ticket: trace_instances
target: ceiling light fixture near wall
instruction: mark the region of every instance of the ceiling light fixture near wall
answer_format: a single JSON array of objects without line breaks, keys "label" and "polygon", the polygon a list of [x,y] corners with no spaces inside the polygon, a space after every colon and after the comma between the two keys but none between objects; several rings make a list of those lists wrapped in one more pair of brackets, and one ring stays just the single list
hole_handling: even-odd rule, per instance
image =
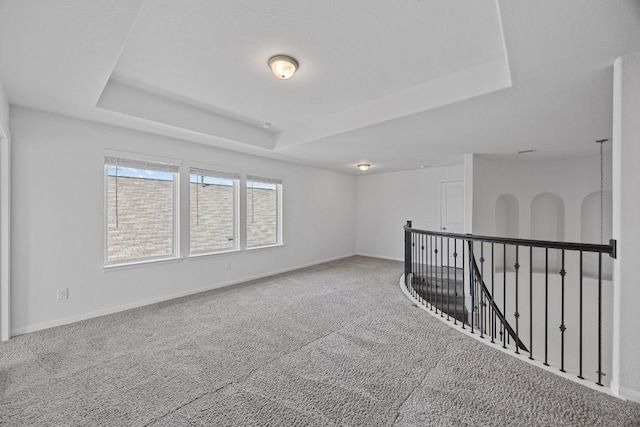
[{"label": "ceiling light fixture near wall", "polygon": [[285,55],[276,55],[269,59],[269,65],[273,73],[277,78],[282,79],[288,79],[292,77],[298,69],[299,65],[297,61],[293,58],[289,56]]},{"label": "ceiling light fixture near wall", "polygon": [[362,163],[363,164],[358,164],[357,167],[362,171],[366,171],[370,168],[370,164]]}]

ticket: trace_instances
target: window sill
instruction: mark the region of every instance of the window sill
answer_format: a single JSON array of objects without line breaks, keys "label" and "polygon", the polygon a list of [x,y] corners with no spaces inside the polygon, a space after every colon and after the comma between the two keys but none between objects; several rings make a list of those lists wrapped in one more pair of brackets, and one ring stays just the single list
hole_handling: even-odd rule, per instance
[{"label": "window sill", "polygon": [[129,262],[118,263],[103,265],[102,268],[103,272],[108,272],[121,270],[126,269],[142,267],[154,265],[180,262],[184,259],[180,257],[173,257],[167,258],[145,260]]},{"label": "window sill", "polygon": [[213,252],[208,252],[202,253],[190,254],[187,259],[190,261],[195,260],[206,258],[219,255],[225,255],[230,254],[239,253],[242,251],[238,249],[232,249],[230,250],[221,251]]},{"label": "window sill", "polygon": [[282,243],[276,243],[278,244],[267,245],[263,246],[249,247],[246,248],[247,251],[251,251],[255,250],[273,248],[282,247],[285,245]]}]

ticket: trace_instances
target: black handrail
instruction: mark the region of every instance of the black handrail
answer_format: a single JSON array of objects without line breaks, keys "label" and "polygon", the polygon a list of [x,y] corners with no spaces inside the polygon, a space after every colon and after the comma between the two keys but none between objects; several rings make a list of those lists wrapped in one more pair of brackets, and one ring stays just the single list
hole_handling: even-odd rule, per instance
[{"label": "black handrail", "polygon": [[[499,319],[503,326],[514,340],[517,343],[518,347],[524,351],[529,352],[529,351],[522,341],[519,338],[514,330],[510,325],[494,301],[492,296],[483,280],[474,256],[472,260],[473,269],[476,282],[481,286],[481,290],[486,298],[489,302],[496,315]],[[468,243],[471,245],[471,242]]]},{"label": "black handrail", "polygon": [[483,236],[468,234],[446,233],[415,229],[409,224],[404,226],[405,231],[409,231],[413,233],[435,236],[439,236],[480,242],[505,244],[512,245],[571,250],[576,251],[600,253],[606,253],[612,258],[616,258],[616,240],[611,239],[608,245],[600,244],[591,244],[572,242],[566,242],[550,241],[526,239]]},{"label": "black handrail", "polygon": [[[529,353],[529,359],[543,356],[544,364],[549,367],[548,350],[551,341],[559,344],[560,359],[555,361],[563,373],[566,367],[576,371],[578,378],[584,379],[584,372],[591,369],[583,367],[583,353],[584,334],[593,333],[597,343],[596,359],[586,360],[598,376],[596,384],[602,386],[603,368],[603,254],[616,258],[616,240],[610,240],[608,245],[482,236],[412,229],[411,221],[407,221],[404,231],[405,237],[405,287],[421,304],[443,317],[445,313],[448,321],[452,310],[455,325],[459,319],[461,328],[470,327],[470,333],[479,332],[481,339],[486,333],[494,344],[497,335],[496,324],[500,325],[498,342],[505,349],[512,339],[517,353],[521,350]],[[533,255],[536,248],[543,248],[535,254],[544,255],[544,277],[536,291],[538,298],[544,298],[544,314],[540,321],[534,321],[534,268],[538,273],[541,263],[534,263]],[[595,298],[597,311],[597,326],[583,327],[583,314],[590,298]],[[597,254],[597,278],[584,271],[583,255],[588,253]],[[528,314],[529,347],[524,345],[519,332],[520,317]],[[577,355],[568,352],[569,367],[565,363],[566,338],[570,334],[578,340]],[[484,245],[490,246],[490,274],[485,276],[485,256]],[[545,336],[539,338],[543,348],[534,355],[534,331]],[[507,248],[515,257],[512,271],[507,275]],[[590,277],[597,280],[597,288],[583,286],[583,277]],[[559,333],[549,329],[553,324],[549,311],[554,309]],[[552,293],[559,293],[557,305],[552,308],[548,302]],[[506,311],[513,309],[514,328],[506,320]],[[556,276],[559,283],[558,288],[550,289],[550,276]],[[497,259],[502,265],[500,284],[495,278],[500,266],[493,263]],[[529,298],[527,306],[517,304],[526,294]],[[549,261],[551,251],[558,256],[552,267]],[[568,306],[579,308],[577,318],[569,311]],[[528,272],[528,292],[526,292],[527,279],[521,275]],[[479,258],[477,263],[474,253],[474,245]],[[502,301],[494,300],[500,292]],[[453,293],[450,276],[453,272]],[[490,290],[484,279],[490,280]],[[494,247],[503,253],[495,254]],[[507,291],[512,305],[508,305]],[[522,249],[527,247],[528,254]]]}]

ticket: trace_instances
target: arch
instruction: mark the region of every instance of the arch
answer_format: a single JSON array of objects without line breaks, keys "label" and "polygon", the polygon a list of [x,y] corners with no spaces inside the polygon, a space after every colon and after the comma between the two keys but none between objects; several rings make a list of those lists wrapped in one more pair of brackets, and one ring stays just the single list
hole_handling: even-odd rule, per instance
[{"label": "arch", "polygon": [[[584,243],[601,243],[600,238],[600,191],[589,193],[583,200],[581,206],[581,241]],[[602,242],[607,243],[612,237],[612,191],[603,191],[603,212],[602,235]],[[597,259],[593,256],[585,256],[584,271],[585,274],[596,278],[598,273]],[[613,261],[607,256],[603,256],[603,278],[610,280],[612,276]]]},{"label": "arch", "polygon": [[[558,194],[547,192],[536,195],[531,202],[531,238],[537,240],[564,241],[565,237],[565,212],[564,201]],[[561,267],[560,251],[550,251],[548,260],[550,269],[557,270]],[[534,269],[541,270],[545,268],[545,258],[543,250],[534,251],[533,264]]]}]

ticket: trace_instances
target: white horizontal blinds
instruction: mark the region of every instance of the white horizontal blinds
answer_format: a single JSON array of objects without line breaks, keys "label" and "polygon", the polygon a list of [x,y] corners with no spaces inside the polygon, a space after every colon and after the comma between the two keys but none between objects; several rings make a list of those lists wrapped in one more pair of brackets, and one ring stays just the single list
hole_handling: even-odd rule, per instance
[{"label": "white horizontal blinds", "polygon": [[159,171],[174,173],[179,173],[179,166],[175,164],[156,162],[150,161],[136,160],[127,158],[110,156],[105,156],[105,165],[116,167],[123,167],[139,169]]},{"label": "white horizontal blinds", "polygon": [[246,183],[247,195],[247,247],[256,247],[272,245],[278,243],[278,219],[279,213],[278,202],[279,194],[281,190],[282,180],[278,179],[255,175],[248,175]]},{"label": "white horizontal blinds", "polygon": [[121,168],[129,168],[147,170],[158,171],[170,173],[179,173],[179,166],[174,164],[157,162],[142,160],[138,160],[115,156],[105,156],[105,166],[115,167],[115,217],[116,227],[119,227],[119,204],[118,183],[118,179],[120,175],[119,170]]},{"label": "white horizontal blinds", "polygon": [[283,182],[278,179],[264,177],[252,175],[247,175],[247,188],[251,188],[251,201],[250,199],[251,207],[251,223],[255,223],[254,207],[255,209],[254,200],[254,196],[255,192],[253,190],[256,188],[265,188],[258,184],[268,184],[279,185]]},{"label": "white horizontal blinds", "polygon": [[199,168],[190,168],[190,174],[199,176],[204,177],[211,177],[222,178],[233,179],[240,180],[240,173],[223,172],[214,170]]},{"label": "white horizontal blinds", "polygon": [[[240,174],[236,173],[216,171],[208,169],[198,168],[190,168],[190,175],[195,175],[196,179],[195,184],[197,184],[195,188],[196,190],[196,207],[195,205],[196,224],[200,224],[200,192],[199,187],[208,184],[214,184],[225,185],[224,180],[240,180]],[[205,183],[205,177],[214,178],[213,182]],[[222,178],[217,183],[215,178]]]},{"label": "white horizontal blinds", "polygon": [[247,185],[249,186],[254,182],[258,183],[278,184],[278,185],[282,184],[282,180],[281,179],[271,178],[259,176],[251,175],[247,175]]}]

